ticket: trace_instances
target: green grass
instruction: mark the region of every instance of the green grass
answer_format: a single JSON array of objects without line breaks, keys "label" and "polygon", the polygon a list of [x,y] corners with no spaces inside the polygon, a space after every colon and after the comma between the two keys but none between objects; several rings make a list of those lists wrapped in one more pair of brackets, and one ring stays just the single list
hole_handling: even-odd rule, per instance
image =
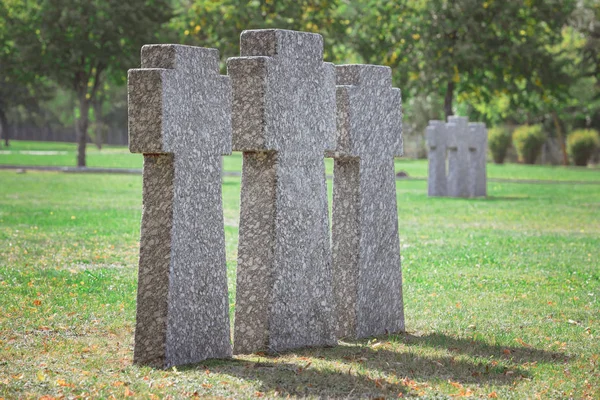
[{"label": "green grass", "polygon": [[[76,143],[20,141],[12,141],[10,147],[0,147],[0,165],[47,166],[76,166]],[[554,181],[589,181],[600,182],[600,168],[589,168],[573,167],[507,164],[503,165],[488,164],[488,177],[502,179],[547,180]],[[131,154],[125,146],[105,146],[101,151],[92,145],[87,145],[87,167],[121,168],[142,169],[143,157],[139,154]],[[427,160],[396,159],[397,170],[406,172],[411,178],[427,178]],[[230,156],[224,157],[223,165],[224,171],[240,171],[242,163],[241,153],[235,152]],[[328,173],[332,174],[333,164],[331,159],[326,159],[326,168]]]},{"label": "green grass", "polygon": [[[336,348],[300,350],[275,357],[260,355],[239,356],[230,361],[209,361],[193,366],[165,371],[132,366],[132,354],[141,196],[141,176],[0,171],[0,398],[68,397],[121,398],[127,395],[142,398],[226,397],[231,398],[276,397],[375,397],[472,395],[477,398],[600,398],[600,270],[598,260],[600,245],[600,185],[556,184],[489,183],[489,199],[467,200],[426,197],[426,181],[399,181],[397,188],[407,334],[339,344]],[[239,211],[239,177],[226,177],[223,184],[228,272],[232,310]],[[597,169],[510,166],[489,167],[490,175],[505,168],[517,179],[598,180]],[[401,161],[397,169],[423,171],[423,161]]]}]

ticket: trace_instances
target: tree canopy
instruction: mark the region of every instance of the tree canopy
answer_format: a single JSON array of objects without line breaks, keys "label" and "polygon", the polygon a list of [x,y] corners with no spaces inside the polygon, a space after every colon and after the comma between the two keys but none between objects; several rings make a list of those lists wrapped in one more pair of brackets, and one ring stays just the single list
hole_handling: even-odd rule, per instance
[{"label": "tree canopy", "polygon": [[84,165],[88,116],[102,113],[101,103],[110,102],[111,96],[123,96],[123,91],[114,89],[124,83],[127,69],[138,66],[140,46],[153,42],[173,42],[220,49],[223,59],[239,54],[239,34],[245,29],[278,28],[317,32],[325,36],[325,59],[337,63],[368,63],[388,65],[394,69],[394,84],[402,89],[408,126],[419,132],[428,118],[446,116],[459,112],[491,124],[542,123],[557,135],[576,127],[600,127],[600,0],[396,0],[181,0],[41,0],[0,0],[0,112],[37,97],[38,88],[55,86],[72,92],[76,101],[77,127],[81,152],[78,164]]}]

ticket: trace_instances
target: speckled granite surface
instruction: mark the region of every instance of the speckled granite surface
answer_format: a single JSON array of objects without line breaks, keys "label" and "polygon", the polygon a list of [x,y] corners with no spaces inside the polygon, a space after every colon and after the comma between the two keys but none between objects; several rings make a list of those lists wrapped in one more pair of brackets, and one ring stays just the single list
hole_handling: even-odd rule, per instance
[{"label": "speckled granite surface", "polygon": [[473,123],[469,123],[471,150],[470,166],[469,164],[470,171],[469,176],[472,176],[472,183],[473,187],[471,191],[475,197],[483,197],[487,196],[487,173],[486,169],[487,149],[488,138],[485,123],[475,122]]},{"label": "speckled granite surface", "polygon": [[450,116],[446,125],[447,137],[448,176],[447,181],[448,189],[448,196],[453,197],[472,197],[472,178],[470,175],[470,151],[469,136],[468,119],[464,117]]},{"label": "speckled granite surface", "polygon": [[322,60],[323,41],[321,35],[281,30],[243,31],[241,38],[241,57],[229,59],[227,64],[233,87],[233,149],[244,152],[242,184],[234,345],[234,353],[265,351],[274,352],[309,346],[335,345],[333,314],[331,261],[324,162],[324,151],[333,149],[335,136],[335,89],[334,66]]},{"label": "speckled granite surface", "polygon": [[447,137],[446,126],[445,122],[432,119],[426,129],[426,139],[428,150],[428,196],[447,196],[447,174],[446,169]]},{"label": "speckled granite surface", "polygon": [[337,103],[337,148],[328,155],[334,157],[333,230],[334,290],[336,303],[337,333],[340,337],[358,338],[404,331],[404,322],[396,192],[393,156],[401,156],[403,151],[402,131],[401,96],[399,89],[392,88],[391,71],[388,67],[369,65],[344,65],[336,67]]},{"label": "speckled granite surface", "polygon": [[221,155],[231,152],[231,85],[228,77],[218,75],[218,50],[176,45],[150,45],[142,48],[142,68],[128,71],[129,132],[130,151],[144,154],[143,209],[141,231],[134,363],[162,368],[197,362],[209,358],[225,358],[231,356],[223,218],[221,194]]}]

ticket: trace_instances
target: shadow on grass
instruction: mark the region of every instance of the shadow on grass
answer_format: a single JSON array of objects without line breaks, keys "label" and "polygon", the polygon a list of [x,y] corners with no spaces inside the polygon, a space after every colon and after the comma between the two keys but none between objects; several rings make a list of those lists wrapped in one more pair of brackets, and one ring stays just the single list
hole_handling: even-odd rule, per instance
[{"label": "shadow on grass", "polygon": [[[273,391],[283,396],[360,397],[396,396],[400,393],[407,394],[416,394],[433,384],[445,384],[448,380],[461,385],[511,385],[516,381],[530,376],[525,367],[534,363],[563,362],[567,359],[563,354],[526,347],[510,347],[490,345],[482,342],[436,334],[419,337],[408,335],[392,335],[379,338],[382,345],[374,347],[365,340],[349,342],[333,348],[314,348],[304,349],[274,357],[262,356],[259,362],[240,359],[228,361],[213,361],[201,364],[212,372],[233,376],[245,380],[257,382],[260,391],[267,392]],[[438,356],[429,356],[432,347]]]},{"label": "shadow on grass", "polygon": [[437,333],[421,336],[416,336],[408,334],[400,335],[393,335],[387,336],[388,340],[395,340],[410,345],[444,348],[453,353],[462,354],[472,357],[506,359],[510,360],[514,363],[555,363],[568,361],[569,357],[563,353],[556,352],[537,349],[526,344],[519,346],[511,346],[491,345],[482,341],[459,338]]}]

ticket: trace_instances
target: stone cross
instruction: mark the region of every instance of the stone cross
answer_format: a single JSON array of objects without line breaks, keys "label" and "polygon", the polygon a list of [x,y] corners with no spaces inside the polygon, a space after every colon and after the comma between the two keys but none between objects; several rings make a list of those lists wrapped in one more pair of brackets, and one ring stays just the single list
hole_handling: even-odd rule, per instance
[{"label": "stone cross", "polygon": [[446,125],[443,121],[431,120],[426,130],[426,138],[428,149],[428,163],[429,167],[428,176],[428,196],[447,196],[447,174],[446,170],[447,136]]},{"label": "stone cross", "polygon": [[470,146],[468,120],[466,117],[462,117],[450,116],[446,125],[447,132],[448,166],[447,190],[450,197],[463,197],[467,198],[473,196],[473,188],[472,179],[470,175]]},{"label": "stone cross", "polygon": [[231,84],[228,77],[219,75],[219,57],[218,50],[178,45],[151,45],[141,48],[141,69],[130,70],[128,74],[129,140],[130,152],[144,154],[143,195],[134,358],[136,364],[165,368],[175,365],[194,363],[209,358],[229,358],[231,351],[220,170],[222,155],[231,152]]},{"label": "stone cross", "polygon": [[282,30],[249,30],[241,34],[241,57],[229,59],[227,63],[233,86],[233,149],[243,152],[242,188],[238,256],[236,307],[234,334],[234,352],[279,351],[301,347],[335,344],[332,316],[332,292],[331,259],[324,159],[324,151],[333,149],[335,136],[335,80],[333,64],[323,62],[323,41],[321,35]]},{"label": "stone cross", "polygon": [[343,65],[336,67],[337,101],[337,146],[334,154],[333,223],[333,276],[336,305],[337,333],[339,337],[360,338],[404,331],[404,323],[395,175],[394,168],[394,156],[401,156],[403,152],[402,131],[401,96],[400,90],[392,87],[391,68],[373,65]]},{"label": "stone cross", "polygon": [[470,163],[470,171],[469,173],[472,178],[472,183],[473,187],[471,191],[475,197],[485,197],[487,194],[487,175],[486,171],[487,149],[487,131],[484,123],[469,123],[471,150],[472,148]]}]

